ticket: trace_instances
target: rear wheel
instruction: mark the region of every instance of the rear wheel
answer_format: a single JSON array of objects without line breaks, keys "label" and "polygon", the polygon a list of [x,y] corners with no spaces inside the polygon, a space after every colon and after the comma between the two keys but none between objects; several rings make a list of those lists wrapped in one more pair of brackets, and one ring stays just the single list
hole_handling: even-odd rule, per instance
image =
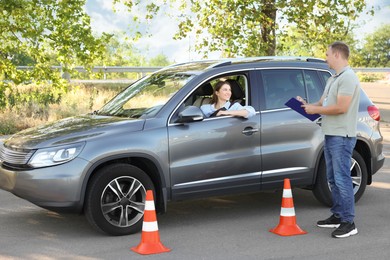
[{"label": "rear wheel", "polygon": [[[364,192],[367,184],[367,175],[368,177],[367,168],[365,162],[361,155],[357,151],[353,151],[353,153],[350,170],[351,170],[351,174],[355,199],[355,203],[360,199]],[[322,159],[318,169],[316,182],[313,191],[314,196],[322,203],[327,206],[332,206],[332,198],[330,189],[329,185],[327,181],[325,161],[326,160]]]},{"label": "rear wheel", "polygon": [[92,179],[88,187],[85,204],[85,214],[87,219],[92,226],[98,230],[111,235],[125,235],[135,233],[141,230],[146,197],[146,190],[154,190],[153,183],[144,171],[134,166],[126,164],[114,164],[103,168],[97,172]]}]

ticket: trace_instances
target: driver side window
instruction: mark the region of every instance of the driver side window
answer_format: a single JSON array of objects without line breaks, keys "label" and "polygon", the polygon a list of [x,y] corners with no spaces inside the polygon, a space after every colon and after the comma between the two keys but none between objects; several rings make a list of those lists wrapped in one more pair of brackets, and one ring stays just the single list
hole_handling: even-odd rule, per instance
[{"label": "driver side window", "polygon": [[[172,118],[172,122],[177,122],[179,114],[191,106],[201,108],[201,106],[211,104],[215,86],[218,82],[223,81],[228,81],[231,87],[231,98],[230,100],[232,104],[237,102],[243,106],[249,106],[248,95],[248,80],[246,76],[242,74],[230,74],[209,79],[197,87],[192,93],[180,106],[176,111]],[[192,113],[197,110],[191,110]]]},{"label": "driver side window", "polygon": [[231,98],[231,102],[238,102],[242,105],[247,105],[248,98],[247,97],[248,81],[245,75],[229,75],[228,76],[218,77],[204,83],[196,89],[189,99],[185,101],[186,106],[191,105],[199,107],[205,104],[210,104],[214,90],[215,84],[220,81],[226,81],[230,82],[232,94]]}]

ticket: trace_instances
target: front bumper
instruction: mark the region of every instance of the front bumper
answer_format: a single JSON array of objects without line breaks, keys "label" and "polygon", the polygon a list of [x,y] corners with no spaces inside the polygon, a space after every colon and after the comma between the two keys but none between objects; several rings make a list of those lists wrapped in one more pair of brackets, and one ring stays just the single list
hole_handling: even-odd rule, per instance
[{"label": "front bumper", "polygon": [[59,211],[79,211],[82,206],[82,201],[83,197],[82,192],[83,183],[85,179],[85,169],[88,169],[89,162],[79,158],[75,159],[67,163],[50,167],[27,170],[9,170],[0,165],[0,188],[4,190],[8,191],[21,198],[29,201],[36,205],[41,207]]}]

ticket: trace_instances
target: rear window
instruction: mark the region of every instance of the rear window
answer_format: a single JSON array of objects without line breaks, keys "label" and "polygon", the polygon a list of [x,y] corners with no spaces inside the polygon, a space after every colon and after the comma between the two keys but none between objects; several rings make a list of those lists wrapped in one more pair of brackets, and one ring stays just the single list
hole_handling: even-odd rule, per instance
[{"label": "rear window", "polygon": [[292,97],[301,96],[306,97],[304,85],[304,78],[302,70],[286,69],[280,69],[278,70],[266,70],[262,71],[263,86],[264,86],[266,109],[276,109],[283,108],[286,106],[284,104]]},{"label": "rear window", "polygon": [[310,103],[316,102],[321,98],[326,81],[331,76],[329,72],[307,69],[279,69],[275,70],[266,70],[262,71],[262,76],[265,98],[265,109],[268,110],[286,108],[285,104],[291,97],[301,96]]}]

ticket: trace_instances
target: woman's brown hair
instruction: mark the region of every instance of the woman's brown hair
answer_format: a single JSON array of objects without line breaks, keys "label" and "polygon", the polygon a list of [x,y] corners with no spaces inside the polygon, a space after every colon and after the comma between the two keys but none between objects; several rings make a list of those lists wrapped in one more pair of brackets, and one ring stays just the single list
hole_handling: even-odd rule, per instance
[{"label": "woman's brown hair", "polygon": [[211,101],[210,100],[210,104],[216,104],[218,101],[218,97],[215,93],[215,92],[220,90],[222,86],[226,84],[227,85],[231,88],[231,86],[229,82],[227,81],[221,81],[217,82],[214,88],[214,90]]}]

